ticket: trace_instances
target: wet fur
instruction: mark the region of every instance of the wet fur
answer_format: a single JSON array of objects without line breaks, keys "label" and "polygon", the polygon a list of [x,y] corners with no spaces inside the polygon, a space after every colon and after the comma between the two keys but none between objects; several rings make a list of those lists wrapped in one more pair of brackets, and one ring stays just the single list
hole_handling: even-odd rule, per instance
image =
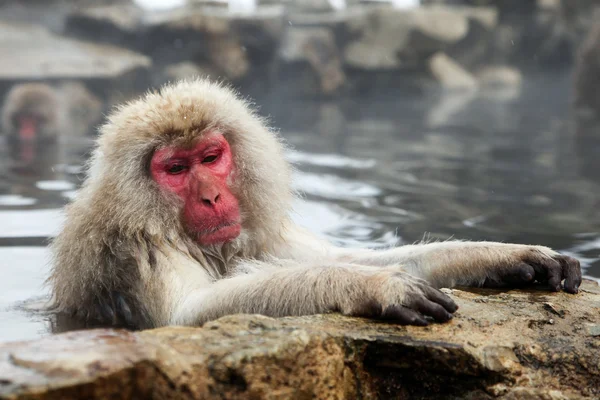
[{"label": "wet fur", "polygon": [[43,142],[52,142],[62,137],[71,138],[75,136],[83,136],[89,133],[92,127],[99,122],[102,116],[103,104],[101,100],[90,92],[81,82],[69,81],[55,86],[44,83],[23,83],[14,85],[6,95],[1,113],[2,123],[2,132],[12,140],[18,139],[17,128],[14,123],[14,117],[19,114],[31,114],[45,117],[40,125],[37,140]]},{"label": "wet fur", "polygon": [[[292,224],[289,217],[293,193],[290,183],[291,168],[283,159],[284,146],[278,136],[230,89],[203,79],[168,86],[116,109],[102,128],[89,164],[88,176],[75,201],[66,208],[66,223],[52,245],[53,267],[50,279],[54,310],[85,321],[136,328],[146,328],[172,324],[195,325],[231,313],[259,313],[272,316],[299,315],[336,311],[346,314],[395,319],[403,323],[426,324],[416,310],[445,322],[456,308],[452,300],[433,288],[458,284],[482,285],[489,280],[501,282],[504,276],[518,270],[524,261],[545,266],[568,265],[575,280],[579,266],[544,247],[494,243],[454,242],[421,244],[380,251],[337,248]],[[161,190],[150,177],[149,164],[154,150],[168,145],[191,146],[196,139],[209,131],[221,131],[231,146],[237,176],[231,189],[238,199],[242,215],[242,233],[235,241],[218,246],[201,247],[188,236],[181,221],[179,200]]]},{"label": "wet fur", "polygon": [[43,116],[45,120],[40,129],[39,135],[42,140],[54,140],[58,135],[61,123],[60,116],[60,102],[57,93],[48,85],[41,83],[28,83],[13,86],[6,96],[2,110],[2,127],[4,134],[11,138],[18,137],[17,128],[14,123],[14,116],[20,113],[30,113]]},{"label": "wet fur", "polygon": [[[54,268],[50,281],[58,309],[75,313],[86,319],[105,319],[108,314],[113,320],[141,326],[152,326],[168,319],[160,298],[154,293],[164,293],[166,288],[152,276],[160,274],[161,262],[174,256],[184,258],[207,271],[213,281],[227,275],[232,258],[259,258],[274,242],[287,222],[292,192],[290,185],[290,168],[283,158],[283,147],[280,140],[248,106],[231,91],[205,80],[164,87],[159,93],[150,93],[143,98],[118,108],[102,128],[89,167],[89,175],[76,200],[66,209],[67,219],[61,234],[53,241]],[[219,129],[231,145],[238,180],[244,185],[231,188],[241,204],[244,232],[238,239],[225,245],[201,248],[183,233],[177,198],[163,194],[149,175],[148,164],[155,149],[168,144],[191,145],[192,141],[204,132]],[[117,306],[120,300],[113,298],[116,292],[133,311],[131,318]]]}]

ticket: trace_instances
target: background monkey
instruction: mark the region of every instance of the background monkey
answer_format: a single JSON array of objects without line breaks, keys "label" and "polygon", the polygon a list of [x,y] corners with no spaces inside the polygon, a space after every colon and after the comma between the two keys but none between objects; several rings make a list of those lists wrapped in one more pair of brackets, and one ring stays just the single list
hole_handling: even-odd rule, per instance
[{"label": "background monkey", "polygon": [[565,291],[576,293],[581,282],[580,262],[545,247],[481,242],[448,242],[405,246],[382,251],[337,248],[294,225],[288,216],[293,195],[290,185],[290,168],[284,160],[281,140],[232,91],[202,79],[164,87],[159,93],[151,93],[116,110],[101,129],[86,180],[76,200],[68,207],[66,224],[52,246],[54,258],[50,281],[56,310],[89,322],[143,328],[174,324],[195,325],[231,313],[259,313],[275,317],[339,311],[344,314],[389,319],[405,324],[426,325],[429,317],[439,321],[448,321],[457,307],[449,297],[434,288],[458,285],[524,285],[537,281],[547,283],[551,291],[560,291],[563,278]]},{"label": "background monkey", "polygon": [[60,99],[58,93],[49,85],[41,83],[27,83],[13,86],[6,96],[2,110],[2,123],[3,131],[10,141],[50,141],[55,139],[59,134],[61,123]]},{"label": "background monkey", "polygon": [[23,83],[14,85],[6,95],[2,109],[2,130],[10,142],[32,142],[47,143],[55,141],[62,136],[68,137],[81,136],[87,134],[92,126],[100,120],[103,107],[103,103],[80,82],[65,82],[55,87],[45,83]]}]

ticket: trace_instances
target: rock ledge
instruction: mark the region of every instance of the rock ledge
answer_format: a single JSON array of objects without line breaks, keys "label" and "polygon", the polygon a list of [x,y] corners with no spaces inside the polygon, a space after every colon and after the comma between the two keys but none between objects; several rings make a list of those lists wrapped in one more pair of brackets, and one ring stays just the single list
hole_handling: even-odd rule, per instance
[{"label": "rock ledge", "polygon": [[332,315],[277,319],[247,315],[229,316],[197,328],[172,327],[134,333],[105,329],[65,333],[30,342],[8,343],[0,346],[0,399],[65,399],[186,398],[209,399],[299,399],[388,398],[409,399],[593,399],[600,395],[600,286],[586,280],[579,296],[537,291],[449,291],[461,307],[454,320],[447,324],[421,328],[400,326]]}]

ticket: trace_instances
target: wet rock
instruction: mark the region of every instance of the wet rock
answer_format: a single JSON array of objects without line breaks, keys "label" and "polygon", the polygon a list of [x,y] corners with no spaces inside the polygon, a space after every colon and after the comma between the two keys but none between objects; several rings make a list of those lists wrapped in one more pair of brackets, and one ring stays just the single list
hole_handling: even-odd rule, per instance
[{"label": "wet rock", "polygon": [[224,1],[220,0],[188,0],[189,5],[190,4],[203,6],[228,8],[228,3]]},{"label": "wet rock", "polygon": [[151,64],[150,59],[138,53],[112,46],[89,43],[52,34],[43,27],[17,24],[0,23],[0,51],[4,54],[10,54],[0,65],[0,80],[69,79],[114,79],[136,70],[147,70]]},{"label": "wet rock", "polygon": [[424,49],[438,50],[444,46],[456,43],[467,36],[468,29],[468,21],[466,14],[458,13],[452,9],[444,7],[424,7],[412,9],[414,28],[412,45],[419,43]]},{"label": "wet rock", "polygon": [[[317,87],[316,93],[329,94],[339,89],[345,82],[346,77],[342,67],[340,57],[333,32],[326,28],[296,27],[289,27],[279,51],[281,61],[288,64],[300,63],[309,68],[308,74],[301,72],[300,76],[304,77],[305,81],[297,83],[306,88]],[[286,76],[287,71],[281,73]],[[316,81],[316,85],[312,83]]]},{"label": "wet rock", "polygon": [[[523,79],[522,74],[517,68],[499,65],[490,65],[479,69],[475,74],[482,96],[490,100],[501,101],[510,101],[519,97],[521,93]],[[534,202],[547,203],[547,199],[540,199],[534,199]]]},{"label": "wet rock", "polygon": [[499,12],[500,23],[494,39],[494,61],[500,63],[511,63],[525,66],[534,65],[542,65],[546,67],[562,67],[569,66],[573,60],[578,47],[594,22],[593,13],[595,7],[599,5],[596,0],[530,0],[526,1],[510,0],[493,0],[478,3],[484,3],[495,6]]},{"label": "wet rock", "polygon": [[350,42],[344,48],[344,58],[347,66],[372,70],[385,69],[402,69],[421,68],[431,55],[439,51],[445,51],[454,58],[458,58],[463,65],[472,66],[489,56],[491,38],[497,25],[497,11],[489,7],[453,7],[434,5],[423,7],[402,9],[386,7],[353,8],[359,11],[345,13],[347,19],[341,24],[349,32]]},{"label": "wet rock", "polygon": [[278,45],[284,29],[284,10],[282,6],[259,6],[256,11],[248,14],[234,13],[223,7],[185,7],[165,12],[150,14],[145,19],[145,35],[146,47],[143,51],[159,63],[169,62],[192,61],[197,63],[208,62],[214,65],[222,74],[231,79],[239,79],[247,76],[252,70],[254,79],[259,78],[273,63]]},{"label": "wet rock", "polygon": [[520,87],[522,83],[522,73],[514,67],[496,65],[498,66],[487,66],[480,69],[476,74],[481,86],[491,89],[497,88],[516,87]]},{"label": "wet rock", "polygon": [[465,16],[468,21],[468,32],[465,38],[454,45],[447,48],[445,52],[450,56],[458,61],[462,65],[470,69],[489,63],[491,55],[493,49],[494,37],[498,27],[498,12],[496,8],[492,7],[463,7],[452,7],[453,11]]},{"label": "wet rock", "polygon": [[372,8],[361,17],[349,19],[347,23],[348,29],[356,39],[347,45],[344,50],[344,61],[348,66],[366,69],[396,69],[405,65],[419,63],[435,52],[457,43],[467,35],[468,29],[468,21],[465,15],[454,11],[450,8],[434,6],[409,9],[399,9],[384,7]]},{"label": "wet rock", "polygon": [[[590,344],[589,325],[600,325],[600,296],[597,283],[586,281],[579,296],[539,291],[448,290],[461,307],[452,322],[425,327],[405,327],[355,318],[346,318],[335,314],[275,319],[249,315],[228,316],[207,324],[202,328],[170,327],[134,333],[111,330],[82,331],[51,336],[35,341],[0,345],[0,398],[35,399],[172,398],[232,399],[269,398],[304,398],[327,399],[360,398],[415,398],[428,399],[451,398],[478,399],[592,399],[600,396],[600,366],[598,362],[598,346]],[[530,324],[547,319],[547,306],[551,302],[553,309],[566,310],[564,318],[556,317],[554,324]]]},{"label": "wet rock", "polygon": [[339,10],[315,12],[304,8],[295,8],[291,7],[289,12],[285,17],[288,26],[300,26],[325,27],[330,29],[339,28],[346,30],[349,24],[353,24],[367,17],[371,8],[360,6],[354,6]]},{"label": "wet rock", "polygon": [[443,89],[456,91],[461,90],[465,90],[467,91],[476,89],[478,85],[474,76],[445,54],[440,52],[432,56],[429,62],[429,66],[431,73]]},{"label": "wet rock", "polygon": [[133,0],[48,0],[44,1],[36,0],[2,0],[0,3],[0,21],[16,23],[39,24],[48,28],[55,32],[63,32],[65,21],[68,15],[74,10],[83,7],[118,4],[130,4]]},{"label": "wet rock", "polygon": [[[90,38],[97,38],[104,42],[121,44],[153,56],[159,64],[181,60],[197,63],[209,64],[222,77],[234,80],[244,77],[248,73],[250,66],[247,47],[242,40],[247,32],[243,29],[248,29],[250,34],[254,34],[253,29],[261,26],[260,15],[251,14],[245,17],[229,12],[226,7],[198,7],[182,8],[160,12],[148,12],[134,5],[117,5],[113,6],[85,8],[70,14],[67,24],[68,34]],[[233,30],[238,26],[241,30],[237,36]],[[252,20],[252,26],[239,26]],[[273,40],[268,50],[274,52]]]},{"label": "wet rock", "polygon": [[208,59],[211,64],[215,66],[217,70],[222,71],[224,76],[229,79],[234,80],[242,78],[247,74],[250,68],[250,62],[247,53],[247,49],[238,38],[225,34],[221,35],[210,35],[208,41]]},{"label": "wet rock", "polygon": [[600,4],[595,0],[559,0],[559,10],[563,26],[576,50],[591,28],[598,20],[597,19],[598,14],[594,14],[599,8]]},{"label": "wet rock", "polygon": [[315,12],[322,12],[333,11],[337,9],[331,4],[335,2],[328,0],[296,0],[290,3],[290,7],[294,10],[302,11]]},{"label": "wet rock", "polygon": [[201,65],[208,65],[217,71],[219,76],[234,81],[247,77],[251,69],[255,79],[265,75],[267,70],[271,69],[280,40],[284,30],[284,9],[282,5],[264,5],[249,13],[234,12],[225,6],[208,2],[193,2],[193,5],[158,11],[148,11],[131,4],[81,8],[71,13],[67,21],[67,31],[70,35],[92,39],[127,47],[150,56],[161,69],[168,65],[183,62],[191,62]]},{"label": "wet rock", "polygon": [[493,31],[497,27],[498,21],[498,12],[496,7],[474,7],[463,6],[459,7],[454,7],[451,9],[464,15],[468,18],[470,22],[475,22],[482,26],[486,31]]},{"label": "wet rock", "polygon": [[67,16],[65,29],[67,34],[75,37],[116,44],[130,48],[140,48],[138,41],[143,40],[142,35],[143,19],[145,11],[135,4],[115,4],[113,5],[86,7],[77,9],[73,11]]},{"label": "wet rock", "polygon": [[154,74],[154,78],[153,82],[155,86],[160,86],[165,83],[178,81],[184,79],[190,79],[196,77],[209,77],[216,80],[219,76],[219,74],[215,68],[208,65],[199,65],[192,62],[182,62],[177,64],[167,65]]}]

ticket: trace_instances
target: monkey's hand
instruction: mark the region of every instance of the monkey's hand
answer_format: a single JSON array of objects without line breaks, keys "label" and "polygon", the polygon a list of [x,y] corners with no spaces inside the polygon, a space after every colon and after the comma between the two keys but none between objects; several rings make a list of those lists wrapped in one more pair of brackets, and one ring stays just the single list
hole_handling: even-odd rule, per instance
[{"label": "monkey's hand", "polygon": [[570,293],[577,293],[582,280],[580,265],[576,259],[558,253],[548,247],[492,242],[447,241],[409,245],[386,250],[339,251],[341,260],[365,265],[387,267],[394,265],[402,265],[405,271],[412,275],[424,279],[434,287],[476,286],[499,287],[521,287],[537,283],[548,285],[552,291],[561,291],[561,283],[564,279],[564,290]]},{"label": "monkey's hand", "polygon": [[341,305],[340,310],[343,314],[392,321],[399,324],[424,326],[429,324],[427,317],[439,322],[449,321],[458,307],[452,299],[440,291],[432,287],[426,281],[396,270],[397,271],[383,271],[367,276],[362,291],[362,297],[354,299],[346,299]]},{"label": "monkey's hand", "polygon": [[498,264],[488,272],[488,276],[483,283],[483,287],[520,287],[530,285],[536,282],[547,285],[551,291],[561,291],[561,282],[564,280],[564,290],[569,293],[577,293],[582,281],[582,275],[579,261],[574,258],[560,254],[547,247],[518,245],[509,245],[503,250]]}]

